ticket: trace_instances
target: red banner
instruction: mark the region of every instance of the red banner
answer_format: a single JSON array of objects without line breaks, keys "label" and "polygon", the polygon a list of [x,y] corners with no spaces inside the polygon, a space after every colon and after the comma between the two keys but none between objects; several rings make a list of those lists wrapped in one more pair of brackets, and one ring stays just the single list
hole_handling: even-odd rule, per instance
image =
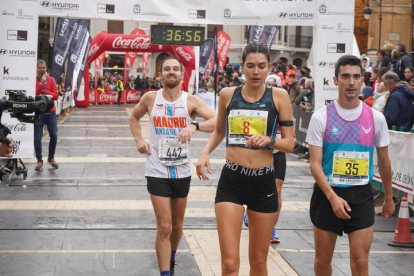
[{"label": "red banner", "polygon": [[[97,89],[99,90],[90,90],[89,97],[90,104],[91,103],[117,103],[118,97],[118,92],[110,90],[104,91],[101,89]],[[124,90],[120,100],[121,103],[138,103],[141,98],[141,90]],[[148,89],[144,92],[152,91],[156,91],[151,89]]]},{"label": "red banner", "polygon": [[142,62],[143,60],[142,65],[143,75],[144,79],[146,77],[146,73],[148,62],[149,53],[147,52],[146,51],[143,55]]},{"label": "red banner", "polygon": [[217,47],[217,51],[219,68],[219,72],[223,72],[229,50],[231,39],[229,35],[223,31],[219,31],[217,34],[217,42],[218,40]]},{"label": "red banner", "polygon": [[99,74],[102,67],[103,62],[105,54],[105,52],[103,52],[95,61],[95,69],[94,82],[95,86],[93,87],[97,88],[98,86],[98,77],[100,76]]},{"label": "red banner", "polygon": [[[125,53],[124,64],[124,84],[125,86],[128,81],[128,79],[136,58],[138,54],[138,52],[127,52]],[[136,29],[132,31],[131,34],[136,35],[145,35],[145,32],[141,29]]]}]

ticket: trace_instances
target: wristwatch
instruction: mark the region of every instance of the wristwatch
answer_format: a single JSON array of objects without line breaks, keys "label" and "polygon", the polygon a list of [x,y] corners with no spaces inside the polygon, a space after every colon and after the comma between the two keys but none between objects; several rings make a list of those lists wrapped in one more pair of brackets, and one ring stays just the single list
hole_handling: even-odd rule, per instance
[{"label": "wristwatch", "polygon": [[270,147],[274,145],[276,142],[276,141],[275,137],[271,136],[268,137],[272,140],[271,141],[269,145]]},{"label": "wristwatch", "polygon": [[199,129],[199,122],[197,121],[192,121],[191,124],[196,126],[196,131],[200,130]]}]

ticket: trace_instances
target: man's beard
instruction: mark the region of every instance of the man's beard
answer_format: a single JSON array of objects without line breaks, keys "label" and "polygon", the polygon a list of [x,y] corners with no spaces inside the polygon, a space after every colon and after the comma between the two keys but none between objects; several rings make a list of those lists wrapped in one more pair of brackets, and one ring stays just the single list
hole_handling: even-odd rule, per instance
[{"label": "man's beard", "polygon": [[[165,86],[171,89],[174,88],[180,84],[180,80],[178,79],[169,79],[167,78],[171,76],[172,75],[168,76],[164,83],[164,87]],[[176,77],[175,74],[174,77]]]}]

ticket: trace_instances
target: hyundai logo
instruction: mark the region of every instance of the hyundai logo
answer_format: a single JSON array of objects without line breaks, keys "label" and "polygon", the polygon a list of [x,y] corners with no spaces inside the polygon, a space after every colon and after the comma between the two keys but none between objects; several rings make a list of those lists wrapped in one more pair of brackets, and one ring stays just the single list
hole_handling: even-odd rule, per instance
[{"label": "hyundai logo", "polygon": [[49,7],[51,3],[48,1],[43,1],[39,4],[43,7]]},{"label": "hyundai logo", "polygon": [[326,67],[327,66],[327,62],[325,61],[321,61],[321,63],[320,61],[318,65],[321,67]]},{"label": "hyundai logo", "polygon": [[0,49],[0,55],[4,55],[7,54],[7,50],[5,49]]},{"label": "hyundai logo", "polygon": [[279,17],[282,18],[286,18],[288,14],[285,12],[281,12],[280,14],[279,12]]}]

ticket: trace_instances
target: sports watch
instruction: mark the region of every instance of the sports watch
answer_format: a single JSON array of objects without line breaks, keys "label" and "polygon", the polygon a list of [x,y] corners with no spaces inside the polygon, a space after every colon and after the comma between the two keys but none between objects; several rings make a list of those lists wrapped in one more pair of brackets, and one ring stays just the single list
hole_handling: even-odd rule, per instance
[{"label": "sports watch", "polygon": [[196,131],[200,130],[199,129],[199,122],[197,121],[192,121],[191,124],[196,126]]}]

